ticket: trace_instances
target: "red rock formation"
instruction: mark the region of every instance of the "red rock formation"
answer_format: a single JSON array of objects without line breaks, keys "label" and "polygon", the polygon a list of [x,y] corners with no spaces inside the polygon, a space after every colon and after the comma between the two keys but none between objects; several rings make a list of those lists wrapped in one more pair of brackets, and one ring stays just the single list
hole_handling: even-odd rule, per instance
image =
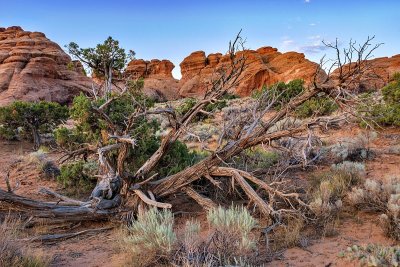
[{"label": "red rock formation", "polygon": [[[365,64],[369,64],[368,71],[364,74],[360,84],[362,90],[371,90],[380,89],[388,83],[392,75],[396,72],[400,72],[400,54],[394,56],[390,57],[384,57],[368,60],[369,61]],[[339,75],[339,71],[337,68],[332,74],[333,78],[337,80]],[[348,65],[345,65],[344,69],[345,73],[348,69]],[[354,85],[350,85],[350,87],[354,87]],[[349,88],[352,89],[357,89],[355,88]]]},{"label": "red rock formation", "polygon": [[171,100],[178,99],[179,95],[178,80],[174,79],[172,75],[172,71],[174,67],[175,67],[173,63],[168,60],[161,60],[154,59],[150,61],[146,61],[142,59],[137,59],[130,61],[125,72],[125,76],[130,76],[134,78],[144,78],[144,92],[148,95],[156,98],[162,100]]},{"label": "red rock formation", "polygon": [[0,105],[4,105],[15,100],[35,101],[40,100],[54,101],[62,103],[69,102],[73,96],[77,94],[81,91],[85,91],[91,89],[91,79],[82,74],[83,67],[76,62],[72,62],[70,57],[55,43],[46,38],[43,33],[25,31],[19,27],[16,26],[7,28],[0,28]]},{"label": "red rock formation", "polygon": [[[263,47],[257,50],[247,50],[242,52],[247,59],[247,67],[240,78],[240,82],[233,92],[240,96],[246,96],[250,95],[252,91],[259,89],[264,85],[270,85],[279,81],[287,82],[291,80],[300,78],[305,80],[306,84],[310,83],[313,76],[318,65],[306,59],[304,54],[294,52],[282,53],[278,52],[276,48],[268,47]],[[216,75],[216,71],[229,61],[228,55],[216,54],[211,54],[206,57],[204,51],[197,51],[186,57],[180,65],[181,69],[182,77],[180,81],[180,95],[185,97],[190,96],[202,96],[210,86],[212,79]]]}]

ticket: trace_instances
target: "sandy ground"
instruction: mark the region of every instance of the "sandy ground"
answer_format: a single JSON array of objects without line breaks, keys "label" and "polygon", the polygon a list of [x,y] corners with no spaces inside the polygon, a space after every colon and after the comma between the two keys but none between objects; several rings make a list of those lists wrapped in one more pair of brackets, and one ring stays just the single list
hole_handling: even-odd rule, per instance
[{"label": "sandy ground", "polygon": [[[265,265],[272,266],[359,266],[358,262],[350,262],[346,259],[340,258],[339,253],[352,245],[365,245],[369,243],[374,243],[386,245],[394,245],[393,241],[385,237],[381,229],[376,224],[377,214],[356,213],[358,214],[343,214],[337,229],[338,235],[310,241],[310,245],[305,248],[290,248],[284,252],[282,259],[274,261]],[[118,226],[116,229],[102,232],[94,235],[78,237],[50,245],[33,244],[34,248],[42,250],[47,255],[52,258],[51,266],[124,266],[127,257],[119,250],[117,245],[112,245],[118,233]],[[39,199],[49,199],[37,193],[41,187],[47,187],[56,190],[62,190],[56,181],[41,178],[36,166],[26,160],[28,154],[32,152],[31,144],[24,142],[10,142],[0,141],[0,173],[5,174],[11,164],[19,159],[23,159],[10,172],[10,179],[12,186],[17,182],[21,185],[14,193]],[[400,154],[380,154],[373,160],[366,163],[368,178],[379,180],[391,176],[400,175]],[[384,134],[380,134],[378,138],[371,143],[371,147],[375,148],[384,149],[400,145],[400,130],[387,130]],[[353,137],[360,133],[360,129],[354,128],[346,131],[341,130],[333,131],[325,135],[326,141],[331,141],[346,137]],[[53,152],[47,155],[52,159],[57,159],[60,155]],[[0,178],[0,188],[6,189],[4,180]],[[192,215],[205,217],[196,210]]]}]

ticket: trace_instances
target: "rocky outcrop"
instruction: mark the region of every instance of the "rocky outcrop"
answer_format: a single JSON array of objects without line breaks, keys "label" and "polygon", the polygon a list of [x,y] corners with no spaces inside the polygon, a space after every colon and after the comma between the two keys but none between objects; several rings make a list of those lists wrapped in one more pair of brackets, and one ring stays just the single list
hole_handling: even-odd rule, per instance
[{"label": "rocky outcrop", "polygon": [[144,93],[151,97],[155,98],[162,101],[169,100],[174,100],[179,98],[179,81],[173,78],[172,73],[173,68],[175,67],[173,63],[168,60],[160,60],[154,59],[150,61],[146,61],[142,59],[136,59],[129,62],[124,75],[135,79],[140,78],[144,78]]},{"label": "rocky outcrop", "polygon": [[42,33],[25,31],[19,27],[15,26],[7,28],[0,28],[0,105],[5,105],[15,100],[36,101],[40,100],[53,101],[64,103],[71,101],[72,97],[82,91],[90,90],[91,86],[91,79],[83,75],[83,69],[80,63],[72,61],[70,57],[55,43],[51,41]]},{"label": "rocky outcrop", "polygon": [[[268,47],[263,47],[257,50],[246,50],[238,53],[243,54],[246,58],[247,67],[239,79],[240,82],[232,92],[239,96],[246,96],[251,95],[252,91],[260,89],[263,85],[270,85],[280,81],[287,82],[294,79],[304,79],[307,85],[310,83],[318,64],[310,61],[305,58],[304,54],[295,52],[279,53],[276,48]],[[197,51],[186,57],[180,65],[181,68],[182,78],[179,83],[179,94],[184,97],[196,97],[204,95],[207,90],[210,86],[212,81],[216,76],[217,70],[221,69],[229,60],[229,56],[218,53],[206,56],[203,51]],[[325,76],[326,74],[322,71],[320,75]]]},{"label": "rocky outcrop", "polygon": [[[350,84],[350,89],[358,89],[362,91],[368,91],[373,90],[380,89],[388,83],[393,74],[400,71],[400,54],[390,57],[384,57],[372,59],[367,61],[363,63],[363,67],[368,64],[367,70],[360,81],[360,86],[358,83]],[[338,82],[339,70],[337,69],[332,73],[332,77]],[[343,69],[345,73],[349,70],[354,70],[355,64],[353,64],[353,68],[349,68],[349,65],[345,65]],[[359,88],[354,88],[356,86]]]}]

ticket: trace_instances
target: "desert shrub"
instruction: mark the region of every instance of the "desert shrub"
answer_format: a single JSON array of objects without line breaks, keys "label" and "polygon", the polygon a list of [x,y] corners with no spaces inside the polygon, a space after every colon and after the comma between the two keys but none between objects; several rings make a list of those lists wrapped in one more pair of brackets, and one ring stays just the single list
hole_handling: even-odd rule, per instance
[{"label": "desert shrub", "polygon": [[257,221],[252,217],[246,208],[231,206],[228,210],[221,207],[209,210],[207,214],[207,221],[209,222],[210,226],[215,232],[216,245],[222,250],[229,249],[224,246],[230,246],[231,253],[237,253],[240,251],[247,251],[255,248],[256,241],[250,236],[251,230],[257,225]]},{"label": "desert shrub", "polygon": [[214,124],[210,123],[206,123],[206,121],[203,121],[192,125],[190,133],[184,136],[183,140],[186,141],[193,141],[198,142],[200,138],[200,141],[204,141],[208,140],[214,136],[212,135],[217,135],[220,131],[218,127]]},{"label": "desert shrub", "polygon": [[125,248],[131,253],[132,259],[132,263],[135,266],[148,266],[151,264],[155,264],[158,262],[167,261],[173,248],[174,244],[176,241],[176,235],[173,229],[174,219],[170,210],[166,210],[158,211],[157,209],[153,208],[139,215],[136,221],[133,221],[127,230],[127,234],[123,241],[126,245]]},{"label": "desert shrub", "polygon": [[272,242],[271,247],[273,251],[277,251],[288,248],[296,246],[303,246],[302,239],[306,238],[304,235],[304,231],[305,223],[304,218],[295,214],[291,216],[283,216],[282,221],[271,233],[271,238]]},{"label": "desert shrub", "polygon": [[343,138],[337,143],[327,147],[326,149],[332,158],[334,162],[351,161],[363,161],[372,159],[374,157],[374,153],[370,148],[370,143],[377,138],[377,132],[368,132],[366,133],[362,133],[358,135],[354,138]]},{"label": "desert shrub", "polygon": [[359,184],[365,172],[365,166],[359,163],[349,162],[331,166],[331,170],[318,175],[311,176],[310,185],[310,192],[311,198],[309,203],[311,211],[313,212],[316,217],[316,223],[318,227],[322,228],[322,235],[329,235],[334,233],[335,225],[339,213],[343,205],[343,199],[351,188],[356,185]]},{"label": "desert shrub", "polygon": [[[236,96],[234,95],[229,94],[225,94],[222,98],[214,102],[207,104],[203,109],[204,111],[209,113],[211,114],[224,108],[228,106],[228,101],[236,98]],[[181,115],[181,116],[185,114],[192,108],[197,104],[197,99],[193,98],[187,98],[174,110],[178,113],[177,114]],[[201,121],[209,117],[207,114],[203,113],[199,113],[193,120],[194,122]]]},{"label": "desert shrub", "polygon": [[381,267],[388,266],[400,266],[400,246],[385,246],[374,244],[369,244],[365,246],[359,246],[355,245],[348,247],[346,251],[341,253],[341,256],[346,257],[350,260],[358,260],[362,266],[377,266]]},{"label": "desert shrub", "polygon": [[21,242],[17,240],[18,230],[21,226],[19,221],[11,219],[7,216],[4,221],[0,223],[0,266],[30,267],[44,267],[49,265],[48,260],[37,253],[30,252],[28,248]]},{"label": "desert shrub", "polygon": [[54,132],[53,132],[55,140],[59,147],[69,150],[73,150],[78,148],[79,144],[84,143],[86,139],[86,136],[77,130],[76,128],[70,129],[67,128],[62,126],[54,130]]},{"label": "desert shrub", "polygon": [[255,148],[247,149],[245,150],[237,156],[236,156],[231,159],[231,163],[237,168],[248,171],[253,171],[259,169],[267,169],[271,167],[277,163],[280,157],[278,153],[274,151],[268,151],[259,146]]},{"label": "desert shrub", "polygon": [[298,117],[303,118],[305,118],[313,116],[324,116],[329,115],[333,112],[337,110],[338,108],[337,104],[330,98],[326,96],[316,96],[318,97],[313,97],[306,101],[298,107],[296,108],[295,113]]},{"label": "desert shrub", "polygon": [[68,118],[68,108],[57,103],[41,101],[42,102],[30,102],[16,101],[6,107],[0,107],[0,134],[5,138],[13,138],[16,136],[32,138],[35,144],[35,148],[39,147],[41,143],[40,134],[47,133],[51,133],[56,126]]},{"label": "desert shrub", "polygon": [[281,82],[279,82],[269,87],[267,86],[263,86],[261,90],[253,92],[252,97],[258,99],[267,91],[272,95],[276,97],[276,107],[278,108],[287,103],[293,98],[301,94],[304,90],[304,81],[300,79],[296,79],[287,83]]},{"label": "desert shrub", "polygon": [[45,178],[49,179],[50,178],[54,178],[60,175],[60,170],[56,164],[51,160],[48,159],[47,152],[43,147],[42,147],[37,150],[37,151],[29,153],[27,157],[29,163],[36,165],[37,169],[43,174]]},{"label": "desert shrub", "polygon": [[250,233],[253,228],[257,225],[257,222],[244,207],[231,207],[227,209],[220,207],[207,212],[207,218],[209,228],[205,235],[201,234],[202,230],[199,221],[187,220],[182,234],[176,233],[173,228],[174,220],[171,211],[153,209],[140,213],[136,221],[132,221],[130,226],[127,227],[123,233],[123,249],[127,251],[132,258],[130,262],[136,266],[155,266],[171,264],[175,266],[226,266],[232,264],[236,266],[249,266],[249,263],[253,261],[251,253],[255,251],[256,247],[256,240]]},{"label": "desert shrub", "polygon": [[365,168],[365,164],[357,162],[347,161],[345,161],[340,163],[331,165],[331,169],[335,172],[340,173],[342,173],[350,179],[348,182],[351,183],[357,183],[359,177],[364,177],[366,174]]},{"label": "desert shrub", "polygon": [[367,122],[371,124],[376,123],[383,126],[400,126],[400,76],[397,72],[392,78],[392,81],[381,90],[383,98],[381,101],[377,101],[372,94],[365,94],[361,96],[362,104],[360,104],[358,108],[358,112],[365,117],[366,117],[366,121],[361,122],[361,126],[367,126]]},{"label": "desert shrub", "polygon": [[[108,145],[113,143],[114,141],[108,138],[107,129],[108,129],[107,122],[105,121],[93,111],[93,106],[98,107],[106,101],[103,97],[93,101],[83,94],[75,97],[70,112],[71,116],[76,122],[76,126],[73,130],[62,127],[55,131],[55,137],[59,145],[65,148],[72,150],[85,143]],[[137,140],[135,148],[129,147],[125,164],[126,169],[133,173],[137,171],[142,165],[159,147],[161,143],[160,130],[160,124],[154,119],[150,119],[145,116],[141,116],[135,119],[133,128],[128,134]],[[142,92],[143,80],[129,82],[127,92],[110,103],[103,111],[110,119],[117,128],[125,129],[125,120],[141,106],[148,108],[153,107],[154,101],[145,96]],[[173,144],[154,169],[152,174],[158,173],[161,176],[173,174],[196,162],[199,158],[198,154],[190,151],[185,144],[178,141]],[[116,162],[118,154],[115,151],[110,153],[111,162]]]},{"label": "desert shrub", "polygon": [[157,173],[162,177],[163,177],[177,173],[184,169],[188,166],[190,166],[204,158],[206,156],[203,152],[189,151],[185,143],[177,141],[172,144],[169,150],[160,161],[155,168]]},{"label": "desert shrub", "polygon": [[69,193],[77,193],[86,192],[92,189],[96,182],[94,175],[97,173],[98,167],[97,163],[91,161],[87,162],[83,161],[77,161],[75,162],[68,163],[61,166],[60,174],[57,178],[57,181],[65,187]]},{"label": "desert shrub", "polygon": [[176,107],[175,111],[180,115],[186,114],[190,109],[194,107],[197,102],[198,101],[194,98],[185,98],[181,104],[177,107]]},{"label": "desert shrub", "polygon": [[400,178],[389,178],[382,181],[378,181],[367,179],[362,186],[352,188],[352,190],[348,195],[349,202],[358,209],[363,210],[383,213],[379,216],[381,226],[387,236],[391,237],[397,240],[400,240]]}]

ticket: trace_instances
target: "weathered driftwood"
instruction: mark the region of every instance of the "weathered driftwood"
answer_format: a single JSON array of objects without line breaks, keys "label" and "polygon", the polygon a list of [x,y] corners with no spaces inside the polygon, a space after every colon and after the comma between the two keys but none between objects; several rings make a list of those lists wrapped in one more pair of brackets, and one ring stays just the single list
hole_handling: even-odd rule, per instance
[{"label": "weathered driftwood", "polygon": [[58,222],[65,221],[78,221],[107,220],[109,216],[117,213],[117,210],[112,209],[108,210],[100,210],[89,207],[83,206],[78,206],[58,205],[58,203],[53,203],[34,200],[29,198],[17,195],[0,189],[0,202],[5,202],[10,204],[18,210],[30,215],[40,218],[56,219]]},{"label": "weathered driftwood", "polygon": [[218,207],[218,205],[210,199],[196,192],[193,188],[189,187],[184,187],[183,186],[182,191],[194,200],[200,205],[206,209],[206,210]]}]

